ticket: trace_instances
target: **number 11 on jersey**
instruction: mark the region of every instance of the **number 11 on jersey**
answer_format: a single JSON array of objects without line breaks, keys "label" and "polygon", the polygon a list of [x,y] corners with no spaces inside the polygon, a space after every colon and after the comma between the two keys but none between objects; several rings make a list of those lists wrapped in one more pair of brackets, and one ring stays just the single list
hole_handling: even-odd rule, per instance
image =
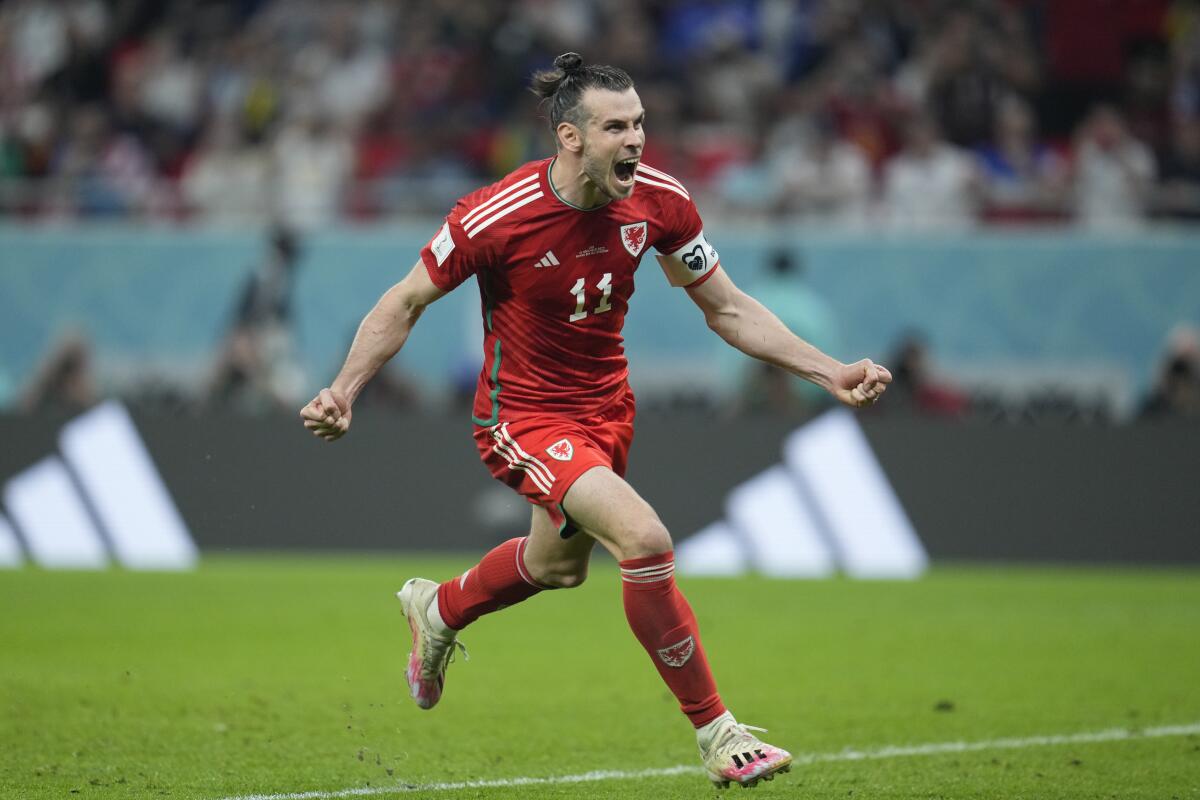
[{"label": "number 11 on jersey", "polygon": [[[584,309],[586,285],[585,278],[581,277],[576,282],[570,291],[576,300],[575,311],[569,317],[569,322],[575,322],[585,318],[589,313]],[[612,273],[605,273],[595,287],[603,293],[601,299],[593,311],[597,314],[611,310],[610,299],[612,288]]]}]

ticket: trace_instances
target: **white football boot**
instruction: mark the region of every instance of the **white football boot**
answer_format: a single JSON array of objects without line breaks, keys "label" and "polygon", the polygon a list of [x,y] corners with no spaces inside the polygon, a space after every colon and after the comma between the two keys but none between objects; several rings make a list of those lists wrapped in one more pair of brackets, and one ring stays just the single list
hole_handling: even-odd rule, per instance
[{"label": "white football boot", "polygon": [[412,646],[407,662],[406,677],[412,697],[421,709],[430,709],[438,703],[443,691],[446,669],[453,659],[455,648],[461,649],[464,657],[468,657],[466,649],[456,638],[456,632],[448,628],[438,632],[429,618],[429,609],[437,597],[439,584],[425,579],[414,578],[407,581],[397,595],[401,602],[411,630]]},{"label": "white football boot", "polygon": [[739,724],[728,711],[715,720],[697,731],[698,743],[703,763],[710,781],[718,788],[727,788],[732,781],[745,788],[753,787],[761,780],[773,780],[775,776],[791,770],[792,756],[786,751],[763,742],[750,733],[751,730],[765,732],[765,729]]}]

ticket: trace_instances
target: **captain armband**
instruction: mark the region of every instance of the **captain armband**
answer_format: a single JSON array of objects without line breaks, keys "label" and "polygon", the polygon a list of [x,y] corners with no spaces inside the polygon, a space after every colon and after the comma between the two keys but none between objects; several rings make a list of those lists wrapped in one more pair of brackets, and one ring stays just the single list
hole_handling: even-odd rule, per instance
[{"label": "captain armband", "polygon": [[677,287],[686,287],[711,272],[718,265],[719,255],[701,231],[697,236],[675,252],[656,256],[670,284]]}]

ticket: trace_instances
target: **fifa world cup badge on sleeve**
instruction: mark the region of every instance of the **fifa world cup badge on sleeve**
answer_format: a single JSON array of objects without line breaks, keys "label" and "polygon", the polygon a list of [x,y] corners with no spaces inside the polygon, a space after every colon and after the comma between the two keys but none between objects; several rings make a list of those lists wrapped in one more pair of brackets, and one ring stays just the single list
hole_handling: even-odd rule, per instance
[{"label": "fifa world cup badge on sleeve", "polygon": [[430,250],[434,254],[437,266],[441,267],[455,246],[448,222],[446,222],[440,231],[430,243]]}]

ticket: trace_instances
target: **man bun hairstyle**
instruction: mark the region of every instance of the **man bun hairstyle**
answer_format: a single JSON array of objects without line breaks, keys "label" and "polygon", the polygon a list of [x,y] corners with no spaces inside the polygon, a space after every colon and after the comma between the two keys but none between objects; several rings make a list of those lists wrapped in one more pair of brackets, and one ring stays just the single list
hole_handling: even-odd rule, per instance
[{"label": "man bun hairstyle", "polygon": [[567,52],[555,58],[554,65],[568,75],[578,72],[583,66],[583,59],[580,54],[572,52]]},{"label": "man bun hairstyle", "polygon": [[620,92],[633,87],[633,79],[623,70],[614,66],[591,64],[585,65],[582,56],[574,52],[566,52],[555,58],[553,69],[537,71],[531,79],[531,90],[549,104],[549,118],[551,130],[556,131],[560,123],[565,121],[582,128],[586,121],[585,112],[580,102],[585,91],[591,87]]}]

